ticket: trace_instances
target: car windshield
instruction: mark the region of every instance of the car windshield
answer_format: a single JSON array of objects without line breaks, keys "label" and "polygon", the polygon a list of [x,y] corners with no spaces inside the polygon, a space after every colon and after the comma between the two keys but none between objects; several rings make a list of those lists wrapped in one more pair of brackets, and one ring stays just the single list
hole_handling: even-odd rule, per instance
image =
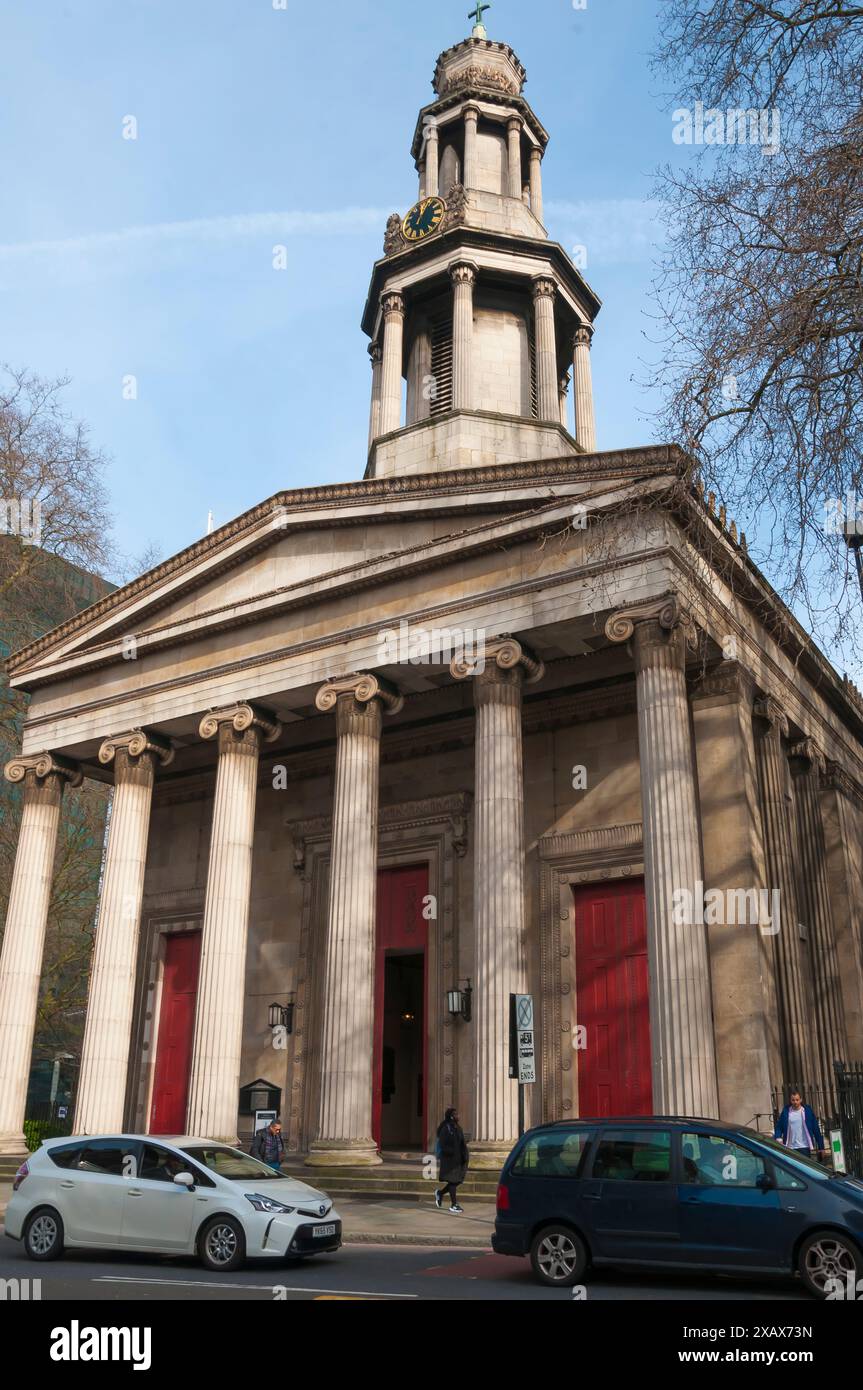
[{"label": "car windshield", "polygon": [[791,1150],[775,1139],[753,1130],[742,1128],[741,1133],[769,1149],[776,1157],[780,1157],[791,1165],[805,1170],[808,1176],[826,1180],[832,1176],[832,1172],[823,1165],[807,1156]]},{"label": "car windshield", "polygon": [[183,1150],[192,1158],[217,1175],[230,1180],[268,1180],[283,1179],[284,1175],[255,1158],[236,1149],[219,1145],[188,1146]]}]

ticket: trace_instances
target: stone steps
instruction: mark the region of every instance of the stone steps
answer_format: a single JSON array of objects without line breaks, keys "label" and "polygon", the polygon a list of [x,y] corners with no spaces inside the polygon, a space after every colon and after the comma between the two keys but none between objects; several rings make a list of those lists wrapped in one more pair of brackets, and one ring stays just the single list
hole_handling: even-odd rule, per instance
[{"label": "stone steps", "polygon": [[[334,1198],[340,1196],[367,1201],[396,1199],[421,1202],[432,1202],[437,1181],[423,1178],[417,1163],[389,1163],[374,1167],[340,1168],[312,1168],[304,1166],[301,1160],[289,1159],[283,1166],[283,1171],[321,1189]],[[493,1204],[496,1198],[498,1175],[492,1171],[469,1172],[464,1182],[458,1189],[459,1199]]]}]

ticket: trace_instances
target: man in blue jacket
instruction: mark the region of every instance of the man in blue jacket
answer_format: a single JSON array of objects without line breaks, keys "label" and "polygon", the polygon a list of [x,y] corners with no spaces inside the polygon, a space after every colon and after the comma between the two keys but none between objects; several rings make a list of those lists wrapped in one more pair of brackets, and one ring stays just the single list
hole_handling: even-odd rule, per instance
[{"label": "man in blue jacket", "polygon": [[815,1158],[826,1156],[822,1134],[815,1114],[811,1107],[803,1103],[801,1094],[797,1089],[790,1093],[789,1104],[782,1110],[773,1136],[791,1150]]}]

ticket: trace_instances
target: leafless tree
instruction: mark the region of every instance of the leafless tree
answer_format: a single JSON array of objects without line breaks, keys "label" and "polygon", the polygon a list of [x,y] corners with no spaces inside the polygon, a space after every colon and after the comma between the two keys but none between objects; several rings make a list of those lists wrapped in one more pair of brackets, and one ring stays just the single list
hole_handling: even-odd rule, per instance
[{"label": "leafless tree", "polygon": [[661,15],[662,44],[655,61],[681,108],[779,112],[781,137],[771,153],[761,143],[709,144],[660,171],[658,192],[665,209],[667,240],[656,283],[661,354],[652,379],[666,391],[660,427],[695,457],[707,484],[746,530],[752,551],[783,596],[830,646],[861,656],[860,598],[840,523],[857,506],[863,520],[863,6],[825,0],[666,0]]}]

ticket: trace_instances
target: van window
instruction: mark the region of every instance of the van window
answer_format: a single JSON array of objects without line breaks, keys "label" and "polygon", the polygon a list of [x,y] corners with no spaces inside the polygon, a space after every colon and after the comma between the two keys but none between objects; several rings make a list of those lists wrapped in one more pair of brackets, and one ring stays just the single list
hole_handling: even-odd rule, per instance
[{"label": "van window", "polygon": [[669,1181],[671,1174],[671,1134],[667,1131],[639,1130],[609,1130],[602,1133],[593,1164],[593,1177],[609,1181]]},{"label": "van window", "polygon": [[528,1139],[515,1162],[512,1171],[514,1175],[540,1177],[574,1178],[578,1176],[584,1154],[592,1136],[592,1132],[584,1129],[557,1129],[537,1133]]},{"label": "van window", "polygon": [[766,1172],[764,1160],[747,1149],[720,1135],[692,1132],[681,1135],[681,1149],[683,1169],[683,1181],[689,1184],[703,1186],[725,1186],[754,1188],[758,1177]]}]

